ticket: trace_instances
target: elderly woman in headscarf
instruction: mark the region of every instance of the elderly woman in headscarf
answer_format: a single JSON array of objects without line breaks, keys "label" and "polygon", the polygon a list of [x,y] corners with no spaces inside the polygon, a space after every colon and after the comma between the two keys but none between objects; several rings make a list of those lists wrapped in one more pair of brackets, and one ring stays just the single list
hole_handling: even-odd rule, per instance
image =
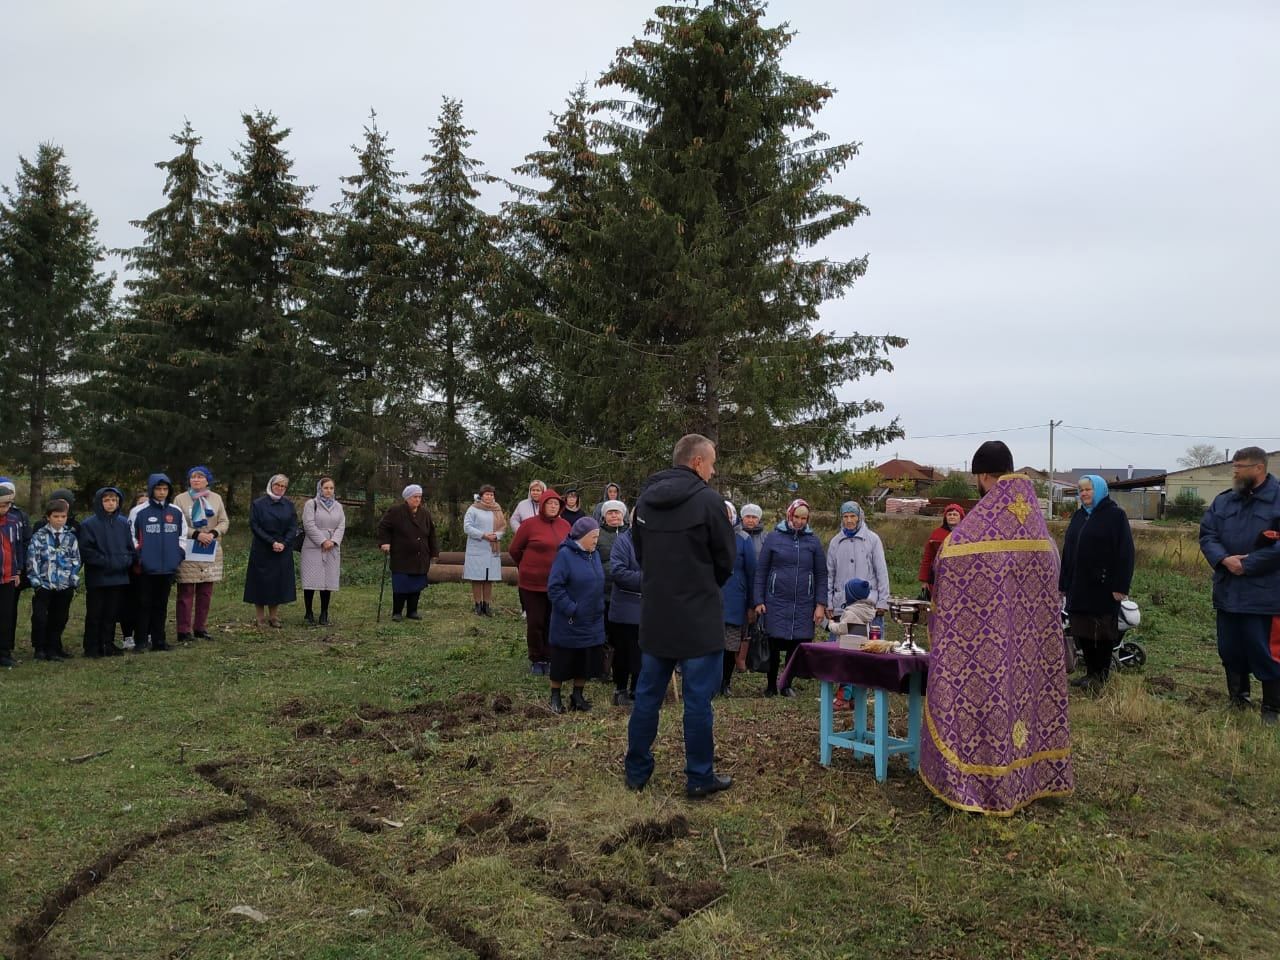
[{"label": "elderly woman in headscarf", "polygon": [[[735,539],[737,548],[730,578],[721,587],[724,622],[724,658],[722,668],[721,696],[730,696],[733,672],[745,670],[748,645],[745,641],[749,625],[754,624],[756,616],[752,600],[757,562],[756,553],[750,542],[750,535],[741,530],[735,530]],[[726,500],[725,507],[728,521],[733,527],[737,512],[733,504]]]},{"label": "elderly woman in headscarf", "polygon": [[604,571],[597,549],[600,532],[599,525],[591,517],[581,517],[572,525],[569,534],[559,546],[547,582],[547,593],[551,608],[549,639],[550,645],[550,706],[553,713],[563,713],[565,709],[561,696],[563,681],[571,680],[573,687],[568,710],[590,711],[592,705],[584,695],[586,680],[600,674],[605,635]]},{"label": "elderly woman in headscarf", "polygon": [[827,581],[830,586],[829,607],[833,621],[839,619],[845,602],[843,585],[851,579],[862,579],[870,584],[870,599],[875,605],[878,616],[883,617],[888,609],[890,593],[889,575],[883,546],[879,537],[867,526],[862,508],[853,500],[840,504],[841,528],[830,541],[827,551]]},{"label": "elderly woman in headscarf", "polygon": [[341,544],[344,538],[346,521],[344,507],[336,500],[336,485],[332,478],[325,476],[317,481],[315,497],[303,504],[302,522],[305,535],[300,555],[301,579],[304,593],[305,623],[316,624],[312,600],[318,591],[320,599],[319,626],[330,626],[329,610],[332,593],[339,589],[341,568]]},{"label": "elderly woman in headscarf", "polygon": [[925,545],[918,574],[918,580],[921,585],[920,599],[931,599],[935,575],[935,562],[937,554],[955,526],[964,518],[965,510],[957,504],[953,503],[947,506],[943,512],[943,523],[933,530]]},{"label": "elderly woman in headscarf", "polygon": [[208,467],[198,464],[187,471],[187,489],[174,498],[173,505],[184,512],[191,535],[190,553],[178,567],[176,575],[177,587],[176,615],[177,639],[184,642],[194,638],[205,640],[211,638],[206,627],[215,583],[223,579],[223,550],[221,543],[229,528],[229,521],[222,498],[210,488],[214,478]]},{"label": "elderly woman in headscarf", "polygon": [[473,611],[476,615],[492,616],[491,605],[493,583],[501,581],[501,541],[507,529],[507,523],[502,508],[496,501],[496,490],[492,485],[486,484],[480,488],[479,497],[464,514],[463,527],[467,539],[462,579],[471,583],[473,599]]},{"label": "elderly woman in headscarf", "polygon": [[1060,569],[1059,590],[1064,596],[1070,621],[1070,631],[1084,654],[1087,674],[1072,683],[1091,693],[1101,691],[1109,676],[1113,648],[1118,640],[1118,620],[1120,604],[1128,596],[1135,564],[1135,553],[1131,530],[1126,513],[1109,496],[1109,487],[1100,475],[1084,475],[1078,481],[1080,506],[1071,519],[1065,537]]},{"label": "elderly woman in headscarf", "polygon": [[399,623],[402,619],[422,620],[418,610],[421,593],[427,586],[430,564],[439,554],[434,522],[423,502],[423,488],[417,484],[409,484],[402,490],[402,502],[390,508],[379,521],[377,533],[380,549],[389,555],[389,565],[392,576],[393,602],[392,620]]},{"label": "elderly woman in headscarf", "polygon": [[753,596],[757,604],[756,613],[764,617],[765,630],[770,640],[770,656],[766,696],[781,694],[792,698],[797,694],[789,687],[778,691],[777,680],[780,663],[802,642],[812,642],[816,625],[825,619],[828,594],[827,569],[819,539],[809,526],[810,506],[804,499],[795,499],[786,509],[786,519],[768,534],[757,563]]},{"label": "elderly woman in headscarf", "polygon": [[290,478],[282,474],[275,474],[269,481],[264,495],[252,501],[249,523],[252,536],[243,597],[244,602],[254,604],[257,627],[281,628],[278,612],[279,604],[295,602],[296,594],[292,545],[298,531],[298,519],[293,504],[286,496]]}]

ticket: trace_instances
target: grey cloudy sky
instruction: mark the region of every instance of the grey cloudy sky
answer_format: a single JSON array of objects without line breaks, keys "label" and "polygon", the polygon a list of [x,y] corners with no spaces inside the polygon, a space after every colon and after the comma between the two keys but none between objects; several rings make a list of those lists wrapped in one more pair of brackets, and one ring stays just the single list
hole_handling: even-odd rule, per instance
[{"label": "grey cloudy sky", "polygon": [[[837,141],[860,141],[864,150],[834,186],[868,204],[872,213],[821,251],[831,256],[870,255],[870,270],[846,298],[824,307],[823,326],[838,332],[892,332],[910,338],[892,373],[852,385],[849,395],[875,397],[901,419],[909,437],[847,462],[895,455],[959,468],[982,438],[943,435],[1047,424],[1003,434],[1020,464],[1047,464],[1049,418],[1065,420],[1056,442],[1058,466],[1173,466],[1185,447],[1201,438],[1233,450],[1246,438],[1280,437],[1274,401],[1277,234],[1280,206],[1275,173],[1280,144],[1280,5],[1268,0],[1086,0],[1074,3],[788,0],[771,4],[770,21],[788,20],[797,35],[783,63],[791,72],[833,84],[839,92],[817,123]],[[190,118],[211,162],[226,162],[242,135],[240,113],[257,108],[274,112],[293,132],[288,142],[300,181],[317,186],[316,205],[332,203],[372,106],[397,148],[400,165],[416,177],[443,94],[463,99],[477,158],[504,175],[536,146],[574,83],[595,80],[617,49],[640,31],[654,4],[645,0],[450,3],[223,0],[216,4],[121,0],[49,0],[7,5],[0,87],[7,93],[0,133],[0,182],[11,183],[19,154],[30,156],[43,139],[61,144],[107,246],[129,246],[138,236],[127,224],[159,205],[162,177],[152,164],[173,154],[168,137]]]}]

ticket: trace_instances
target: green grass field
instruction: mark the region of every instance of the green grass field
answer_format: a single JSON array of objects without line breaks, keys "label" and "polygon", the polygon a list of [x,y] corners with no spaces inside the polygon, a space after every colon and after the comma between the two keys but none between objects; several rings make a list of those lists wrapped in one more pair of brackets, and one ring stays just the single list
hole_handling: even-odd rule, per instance
[{"label": "green grass field", "polygon": [[[29,602],[23,598],[19,669],[0,673],[0,956],[58,958],[531,958],[640,957],[1263,958],[1280,956],[1279,739],[1254,717],[1228,713],[1213,641],[1207,574],[1165,543],[1148,549],[1133,592],[1143,605],[1146,669],[1119,678],[1101,699],[1072,698],[1077,793],[1004,820],[950,812],[896,759],[885,785],[840,750],[830,770],[818,765],[816,683],[794,701],[759,699],[760,677],[740,676],[733,698],[717,702],[718,768],[735,776],[734,789],[702,804],[684,799],[679,712],[665,710],[653,788],[633,795],[621,783],[626,717],[594,683],[594,712],[556,717],[545,709],[545,680],[528,676],[514,590],[499,589],[495,620],[474,618],[466,585],[432,587],[421,624],[374,624],[380,559],[368,543],[347,544],[347,586],[335,597],[331,630],[304,627],[299,604],[286,610],[287,629],[259,634],[241,602],[244,534],[234,530],[225,582],[214,599],[213,640],[158,654],[56,664],[32,663],[25,641]],[[895,581],[908,592],[927,525],[882,521]],[[66,645],[78,651],[82,599],[76,599]]]}]

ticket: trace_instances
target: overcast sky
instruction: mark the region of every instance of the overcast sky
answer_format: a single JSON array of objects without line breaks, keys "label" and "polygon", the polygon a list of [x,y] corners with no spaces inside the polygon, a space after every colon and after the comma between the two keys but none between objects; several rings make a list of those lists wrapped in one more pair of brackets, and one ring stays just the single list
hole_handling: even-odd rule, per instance
[{"label": "overcast sky", "polygon": [[[869,273],[843,299],[824,306],[822,327],[838,332],[895,333],[911,339],[892,372],[850,386],[849,396],[879,398],[907,430],[907,438],[846,462],[900,457],[960,468],[986,435],[1005,438],[1020,465],[1047,466],[1050,418],[1066,422],[1056,436],[1056,466],[1169,467],[1195,441],[1232,449],[1255,437],[1280,450],[1276,397],[1280,118],[1280,5],[1272,0],[1080,0],[1074,3],[788,0],[771,4],[769,21],[787,20],[797,33],[783,64],[792,73],[831,83],[839,92],[817,123],[837,141],[860,141],[863,150],[833,187],[868,204],[871,213],[821,251],[832,256],[870,255]],[[242,137],[241,112],[272,111],[293,131],[286,144],[301,182],[316,186],[315,203],[328,209],[372,107],[397,150],[400,165],[417,177],[443,95],[460,98],[476,135],[472,154],[502,176],[535,148],[575,83],[593,83],[619,47],[640,32],[655,3],[638,0],[450,3],[223,0],[213,5],[151,0],[48,0],[7,5],[0,81],[6,100],[0,131],[0,182],[12,184],[18,158],[48,139],[64,147],[82,198],[100,218],[102,243],[129,246],[139,235],[128,225],[159,205],[162,176],[152,165],[176,152],[168,139],[188,118],[204,141],[204,159],[225,164]]]}]

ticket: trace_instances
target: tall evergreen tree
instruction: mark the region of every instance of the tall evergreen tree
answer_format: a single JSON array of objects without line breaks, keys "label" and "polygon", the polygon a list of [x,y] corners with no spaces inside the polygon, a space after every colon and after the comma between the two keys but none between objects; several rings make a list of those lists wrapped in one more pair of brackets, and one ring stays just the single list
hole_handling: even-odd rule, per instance
[{"label": "tall evergreen tree", "polygon": [[410,222],[401,182],[405,174],[393,168],[394,152],[372,115],[361,147],[356,148],[360,172],[341,178],[345,186],[331,218],[328,232],[329,264],[334,276],[332,313],[339,319],[329,339],[332,364],[338,375],[330,442],[341,454],[337,480],[357,484],[365,495],[364,521],[370,529],[374,523],[378,475],[389,453],[407,462],[424,423],[421,371],[427,358],[421,327],[410,305]]},{"label": "tall evergreen tree", "polygon": [[[694,430],[714,438],[720,447],[720,471],[733,481],[747,481],[767,467],[789,476],[814,457],[830,460],[901,435],[896,421],[877,428],[863,419],[883,409],[879,402],[841,399],[846,384],[890,367],[887,351],[906,342],[897,336],[834,336],[815,328],[822,302],[843,295],[865,270],[866,260],[805,259],[813,247],[867,212],[861,203],[827,191],[831,180],[857,153],[857,144],[827,145],[828,136],[814,128],[814,117],[834,92],[830,87],[785,73],[780,59],[791,38],[786,26],[764,26],[762,8],[742,0],[715,0],[703,7],[687,2],[659,7],[642,37],[621,50],[598,84],[621,91],[622,97],[592,105],[602,117],[602,190],[553,267],[598,301],[549,318],[542,336],[576,337],[591,348],[560,354],[576,367],[568,403],[585,414],[563,425],[558,460],[599,459],[601,450],[619,452],[629,467],[662,462],[676,436]],[[552,435],[545,425],[532,425],[535,435]]]},{"label": "tall evergreen tree", "polygon": [[129,294],[119,318],[99,333],[95,374],[85,386],[86,409],[92,411],[77,449],[81,476],[86,488],[103,479],[137,479],[161,467],[176,477],[192,465],[217,457],[212,447],[223,412],[216,408],[214,380],[221,369],[222,346],[214,330],[211,311],[216,191],[213,169],[195,155],[201,140],[188,122],[171,138],[180,148],[176,156],[155,165],[165,173],[164,204],[132,225],[143,232],[142,243],[121,252],[134,275],[124,283]]},{"label": "tall evergreen tree", "polygon": [[275,116],[261,112],[243,115],[247,139],[234,157],[239,167],[228,172],[215,216],[219,234],[212,257],[216,291],[212,306],[212,331],[221,345],[212,400],[219,415],[211,446],[220,453],[229,482],[250,481],[253,491],[262,488],[270,474],[314,461],[323,436],[328,432],[326,394],[330,387],[323,349],[317,335],[324,331],[325,272],[318,240],[319,217],[306,206],[314,188],[298,185],[290,158],[282,146],[290,131],[279,126]]},{"label": "tall evergreen tree", "polygon": [[[546,148],[530,154],[514,172],[539,184],[535,187],[511,184],[517,198],[504,206],[502,239],[505,252],[499,306],[503,322],[489,326],[480,349],[490,355],[519,357],[519,362],[500,365],[485,382],[490,392],[486,410],[495,433],[544,473],[565,477],[634,479],[633,473],[618,467],[626,452],[611,448],[606,420],[611,403],[628,390],[632,372],[624,369],[634,356],[607,348],[608,337],[600,332],[613,292],[604,271],[593,269],[598,232],[609,201],[606,191],[609,159],[598,152],[589,127],[586,85],[578,85],[544,139]],[[590,391],[608,404],[585,417],[575,403],[587,392],[577,380],[582,376],[599,376],[588,371],[592,352],[605,347],[610,384],[592,383]],[[567,443],[563,425],[574,421],[574,443]]]},{"label": "tall evergreen tree", "polygon": [[113,278],[97,272],[105,250],[96,240],[97,221],[86,205],[72,197],[76,190],[62,148],[48,143],[39,145],[34,162],[20,156],[14,187],[4,187],[0,211],[0,368],[5,402],[0,405],[0,456],[26,470],[30,477],[32,511],[40,504],[44,475],[55,443],[67,441],[73,430],[76,413],[71,388],[84,377],[84,341],[89,332],[109,319]]},{"label": "tall evergreen tree", "polygon": [[461,101],[444,98],[437,126],[431,129],[432,152],[423,157],[426,167],[421,182],[409,187],[415,198],[410,207],[416,221],[416,294],[428,346],[427,380],[431,414],[426,423],[445,448],[444,490],[453,529],[459,525],[464,486],[475,478],[477,458],[482,454],[475,437],[480,425],[480,404],[484,393],[481,384],[493,364],[477,354],[476,343],[489,319],[486,303],[487,290],[499,266],[493,239],[495,220],[476,205],[480,195],[476,184],[495,180],[483,171],[479,161],[467,155],[475,131],[465,126]]}]

